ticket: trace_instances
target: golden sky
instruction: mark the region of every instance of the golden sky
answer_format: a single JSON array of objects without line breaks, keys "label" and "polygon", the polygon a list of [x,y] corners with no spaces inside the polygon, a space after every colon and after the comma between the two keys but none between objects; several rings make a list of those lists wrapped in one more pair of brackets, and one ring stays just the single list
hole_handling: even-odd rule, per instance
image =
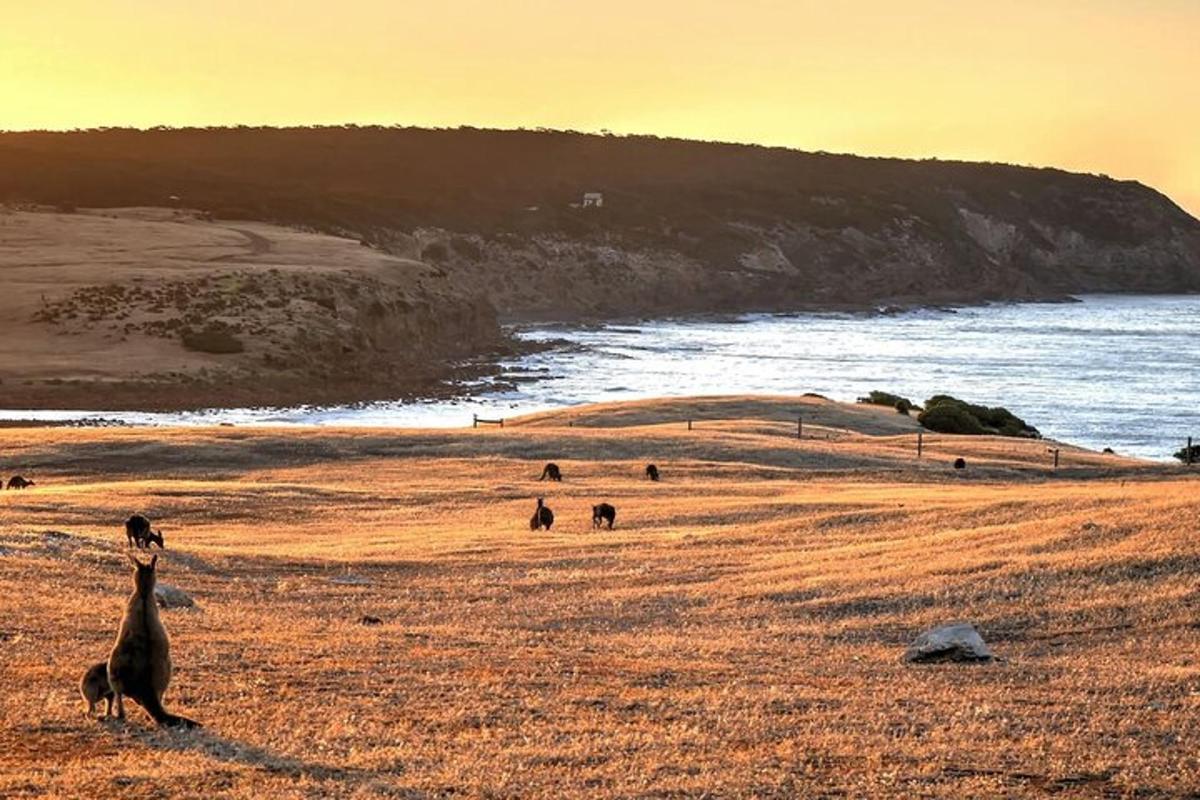
[{"label": "golden sky", "polygon": [[393,123],[433,126],[547,127],[653,133],[875,155],[977,159],[1054,166],[1137,179],[1163,190],[1195,214],[1200,214],[1200,0],[820,0],[202,0],[0,0],[0,129],[134,125]]}]

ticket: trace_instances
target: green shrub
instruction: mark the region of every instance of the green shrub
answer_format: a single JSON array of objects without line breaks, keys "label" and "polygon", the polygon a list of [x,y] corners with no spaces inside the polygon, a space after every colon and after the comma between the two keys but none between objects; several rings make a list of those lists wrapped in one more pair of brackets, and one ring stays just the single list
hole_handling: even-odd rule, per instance
[{"label": "green shrub", "polygon": [[200,331],[195,331],[188,329],[181,332],[182,345],[188,350],[213,354],[232,354],[244,352],[245,348],[243,343],[225,326],[213,324]]},{"label": "green shrub", "polygon": [[[1200,464],[1200,445],[1191,445],[1191,462],[1194,464]],[[1188,463],[1188,448],[1184,447],[1174,454],[1174,457],[1184,464]]]},{"label": "green shrub", "polygon": [[1039,431],[1003,407],[990,407],[968,403],[948,395],[935,395],[926,401],[925,410],[917,420],[928,429],[946,433],[959,433],[996,435],[1019,437],[1040,438]]},{"label": "green shrub", "polygon": [[864,398],[860,398],[860,402],[875,405],[887,406],[895,408],[902,401],[907,404],[911,410],[912,404],[910,400],[901,396],[886,392],[877,390],[873,390]]},{"label": "green shrub", "polygon": [[894,406],[897,412],[902,415],[909,416],[913,406],[912,405],[911,401],[905,398],[900,398],[895,404]]},{"label": "green shrub", "polygon": [[949,403],[936,405],[931,407],[927,405],[925,410],[918,416],[918,422],[924,427],[932,431],[943,433],[971,435],[982,435],[988,433],[978,419],[963,406]]}]

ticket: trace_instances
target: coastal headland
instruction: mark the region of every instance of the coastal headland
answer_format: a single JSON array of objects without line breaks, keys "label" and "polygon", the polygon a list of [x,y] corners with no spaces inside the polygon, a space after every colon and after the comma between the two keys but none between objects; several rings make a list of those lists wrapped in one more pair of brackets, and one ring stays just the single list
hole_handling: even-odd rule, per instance
[{"label": "coastal headland", "polygon": [[893,308],[1066,298],[1083,292],[1180,293],[1200,291],[1200,223],[1149,186],[1097,176],[995,164],[866,158],[650,137],[611,137],[549,131],[437,130],[347,127],[278,129],[259,128],[0,133],[0,395],[6,408],[170,410],[217,406],[324,404],[443,394],[517,348],[502,322],[585,321],[709,313]]}]

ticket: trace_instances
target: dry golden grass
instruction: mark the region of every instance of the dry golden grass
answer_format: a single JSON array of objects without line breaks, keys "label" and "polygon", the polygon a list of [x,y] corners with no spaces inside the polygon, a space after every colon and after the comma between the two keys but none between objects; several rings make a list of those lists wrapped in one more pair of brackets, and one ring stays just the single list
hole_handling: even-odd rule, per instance
[{"label": "dry golden grass", "polygon": [[[1199,482],[1184,471],[1067,449],[1059,475],[1049,473],[1046,443],[927,437],[927,459],[915,461],[910,423],[884,411],[758,398],[632,405],[523,420],[502,430],[430,431],[228,429],[5,430],[0,469],[37,477],[36,489],[0,493],[0,635],[8,689],[0,709],[0,797],[631,797],[1194,796],[1200,784]],[[127,726],[86,720],[75,687],[82,670],[108,652],[128,587],[121,522],[134,509],[150,513],[167,534],[159,580],[190,591],[199,609],[165,611],[177,672],[165,705],[207,725],[196,733],[157,731],[136,708]],[[1003,660],[988,666],[906,666],[899,661],[907,642],[927,626],[960,618],[974,622]],[[526,522],[540,493],[559,516],[552,534],[532,534]],[[604,499],[618,507],[617,530],[592,532],[589,506]],[[813,437],[797,443],[793,415],[800,403],[812,404]],[[562,485],[535,481],[547,459],[564,467]],[[649,460],[664,470],[658,485],[640,475]],[[948,468],[958,454],[972,463],[964,476]],[[357,624],[364,613],[382,618],[380,627]],[[703,419],[690,434],[679,420]]]}]

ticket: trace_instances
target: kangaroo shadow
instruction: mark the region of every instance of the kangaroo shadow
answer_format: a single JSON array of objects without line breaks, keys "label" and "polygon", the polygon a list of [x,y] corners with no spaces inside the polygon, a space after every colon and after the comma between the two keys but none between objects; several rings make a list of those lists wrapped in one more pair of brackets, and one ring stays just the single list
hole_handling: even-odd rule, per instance
[{"label": "kangaroo shadow", "polygon": [[356,782],[376,777],[377,771],[317,763],[275,753],[267,749],[221,736],[207,729],[201,728],[188,731],[166,731],[152,727],[136,736],[149,748],[164,752],[183,753],[187,752],[203,754],[217,761],[256,768],[270,773],[324,780]]}]

